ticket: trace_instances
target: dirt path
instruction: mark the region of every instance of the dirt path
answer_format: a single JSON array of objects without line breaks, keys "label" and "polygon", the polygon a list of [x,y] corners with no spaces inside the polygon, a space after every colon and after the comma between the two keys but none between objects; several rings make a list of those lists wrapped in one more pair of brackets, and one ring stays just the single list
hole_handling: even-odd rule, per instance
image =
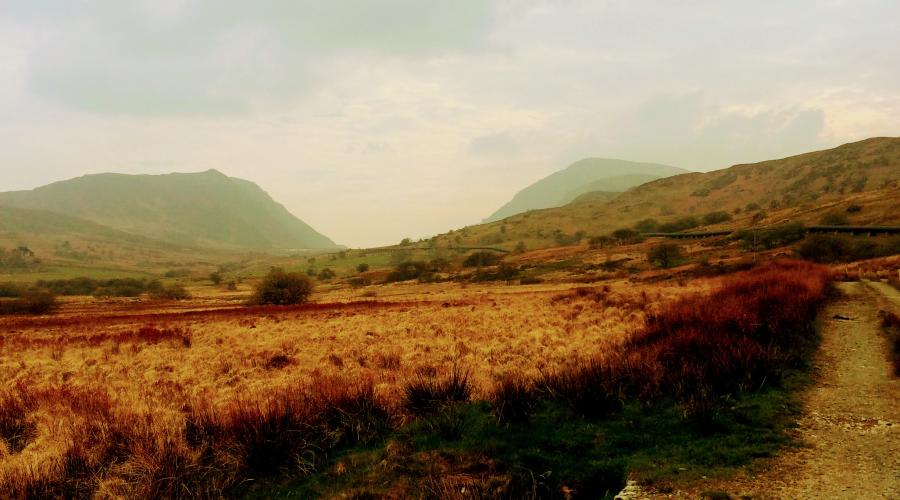
[{"label": "dirt path", "polygon": [[711,481],[696,485],[694,490],[651,496],[655,498],[699,498],[703,491],[724,491],[734,498],[775,499],[900,499],[900,379],[891,377],[887,357],[887,344],[880,330],[878,310],[890,308],[900,313],[900,296],[893,288],[881,283],[857,282],[838,284],[845,296],[825,308],[822,317],[823,338],[817,361],[820,376],[806,397],[804,414],[799,420],[798,437],[808,446],[786,452],[776,458],[758,477],[743,472],[728,482]]}]

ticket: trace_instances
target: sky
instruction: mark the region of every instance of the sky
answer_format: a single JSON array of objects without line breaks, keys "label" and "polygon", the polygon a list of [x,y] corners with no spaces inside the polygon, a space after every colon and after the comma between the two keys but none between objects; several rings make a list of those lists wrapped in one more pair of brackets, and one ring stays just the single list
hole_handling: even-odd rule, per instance
[{"label": "sky", "polygon": [[657,162],[702,171],[822,149],[873,136],[900,136],[900,2],[893,0],[702,1],[456,0],[256,0],[0,0],[0,191],[26,189],[94,172],[155,173],[203,171],[211,168],[257,183],[290,211],[336,242],[354,247],[396,243],[403,237],[421,238],[479,222],[529,184],[586,156]]}]

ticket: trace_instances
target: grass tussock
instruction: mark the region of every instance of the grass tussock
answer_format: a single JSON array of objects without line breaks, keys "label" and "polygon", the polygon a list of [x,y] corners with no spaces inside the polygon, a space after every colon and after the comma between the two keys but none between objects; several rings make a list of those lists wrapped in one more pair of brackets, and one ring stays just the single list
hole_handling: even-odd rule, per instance
[{"label": "grass tussock", "polygon": [[448,376],[440,378],[423,374],[419,374],[412,380],[405,385],[403,407],[413,415],[426,415],[434,413],[452,404],[467,402],[471,399],[473,389],[469,377],[469,373],[455,367]]}]

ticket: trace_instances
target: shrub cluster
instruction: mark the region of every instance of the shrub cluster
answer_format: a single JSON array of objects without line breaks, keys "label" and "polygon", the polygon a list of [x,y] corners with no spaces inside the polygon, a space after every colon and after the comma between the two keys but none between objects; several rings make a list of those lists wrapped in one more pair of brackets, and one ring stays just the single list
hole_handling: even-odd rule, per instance
[{"label": "shrub cluster", "polygon": [[814,234],[809,236],[797,247],[797,254],[804,259],[822,263],[829,263],[846,262],[900,254],[900,236],[872,238],[833,234]]},{"label": "shrub cluster", "polygon": [[36,283],[38,287],[47,289],[58,295],[69,296],[87,296],[91,295],[99,297],[136,297],[148,291],[148,286],[152,283],[143,279],[127,278],[100,280],[83,277],[69,279],[47,280],[41,280]]},{"label": "shrub cluster", "polygon": [[496,252],[486,251],[478,251],[472,253],[464,259],[463,264],[464,267],[469,267],[492,266],[498,264],[502,259],[502,255]]},{"label": "shrub cluster", "polygon": [[703,216],[702,221],[703,225],[709,225],[731,221],[733,217],[728,212],[722,211],[716,211],[708,213]]},{"label": "shrub cluster", "polygon": [[57,309],[58,303],[54,294],[46,289],[36,288],[31,288],[22,292],[18,298],[10,299],[0,299],[0,315],[26,314],[35,315],[40,315],[52,313]]},{"label": "shrub cluster", "polygon": [[0,269],[13,270],[25,270],[32,269],[40,265],[40,260],[36,258],[34,252],[26,246],[19,246],[10,250],[0,247]]},{"label": "shrub cluster", "polygon": [[648,261],[662,268],[668,268],[678,264],[683,258],[680,246],[674,243],[665,242],[656,245],[649,250],[647,254]]},{"label": "shrub cluster", "polygon": [[191,295],[184,286],[178,283],[175,283],[163,286],[158,282],[152,282],[148,289],[150,296],[155,299],[162,300],[186,300],[191,298]]},{"label": "shrub cluster", "polygon": [[768,228],[754,229],[747,229],[735,232],[733,236],[741,241],[743,246],[749,250],[756,250],[771,249],[791,244],[801,240],[806,236],[806,227],[801,223],[787,223]]},{"label": "shrub cluster", "polygon": [[251,305],[292,305],[306,302],[313,289],[312,281],[301,273],[286,272],[282,269],[273,267],[256,287],[253,295],[250,300]]}]

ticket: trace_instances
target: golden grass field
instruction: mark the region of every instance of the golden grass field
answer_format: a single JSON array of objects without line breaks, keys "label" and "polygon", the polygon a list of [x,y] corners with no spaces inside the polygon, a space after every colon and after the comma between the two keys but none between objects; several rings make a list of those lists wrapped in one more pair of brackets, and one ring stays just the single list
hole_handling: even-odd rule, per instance
[{"label": "golden grass field", "polygon": [[79,394],[108,393],[111,404],[138,419],[152,415],[155,425],[169,425],[175,434],[184,426],[184,409],[195,405],[221,406],[235,399],[260,397],[299,382],[336,376],[372,380],[380,395],[396,402],[402,383],[422,373],[445,373],[456,367],[469,371],[477,391],[483,391],[507,371],[535,375],[542,370],[558,368],[609,343],[617,343],[643,324],[647,314],[666,302],[709,285],[701,279],[679,287],[677,283],[642,285],[620,280],[592,288],[559,283],[528,286],[437,284],[399,284],[358,289],[338,288],[317,292],[311,305],[282,308],[244,308],[245,291],[227,292],[210,286],[194,287],[194,299],[186,302],[156,302],[134,299],[104,300],[82,297],[65,299],[57,315],[38,317],[7,317],[0,320],[0,375],[9,391],[17,387],[28,394],[37,426],[26,448],[17,453],[0,443],[0,476],[32,469],[38,472],[62,453],[81,425],[70,407]]}]

